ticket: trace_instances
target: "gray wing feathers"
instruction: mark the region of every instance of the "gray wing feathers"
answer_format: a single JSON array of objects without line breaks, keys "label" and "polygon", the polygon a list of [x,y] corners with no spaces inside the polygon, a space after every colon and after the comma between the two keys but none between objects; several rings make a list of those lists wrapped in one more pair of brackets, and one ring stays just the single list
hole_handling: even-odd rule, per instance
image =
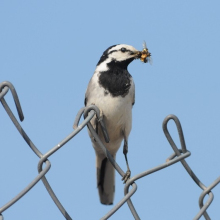
[{"label": "gray wing feathers", "polygon": [[85,102],[84,103],[86,107],[88,104],[92,104],[90,102],[90,95],[93,94],[93,90],[95,89],[95,86],[93,82],[92,81],[93,78],[91,78],[88,85],[85,95]]}]

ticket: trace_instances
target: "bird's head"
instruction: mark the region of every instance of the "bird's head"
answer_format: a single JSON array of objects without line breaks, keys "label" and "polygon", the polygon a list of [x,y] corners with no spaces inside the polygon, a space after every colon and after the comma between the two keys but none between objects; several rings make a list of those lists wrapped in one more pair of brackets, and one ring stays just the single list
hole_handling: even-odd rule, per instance
[{"label": "bird's head", "polygon": [[[135,59],[141,59],[144,63],[146,60],[146,58],[150,57],[151,54],[148,52],[147,48],[145,48],[145,55],[143,51],[139,51],[132,46],[124,44],[117,44],[119,45],[114,45],[105,50],[99,61],[97,65],[97,68],[101,70],[108,69],[111,65],[115,65],[120,66],[124,68],[128,68],[126,67]],[[144,60],[142,60],[143,58],[143,56],[145,56]],[[146,51],[146,49],[147,50],[147,54]]]}]

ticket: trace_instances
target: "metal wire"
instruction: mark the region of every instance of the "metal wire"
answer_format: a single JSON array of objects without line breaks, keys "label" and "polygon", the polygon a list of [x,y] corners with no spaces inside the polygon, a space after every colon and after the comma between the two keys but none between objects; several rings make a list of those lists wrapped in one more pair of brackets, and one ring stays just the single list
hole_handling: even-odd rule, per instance
[{"label": "metal wire", "polygon": [[[20,121],[23,121],[24,117],[17,93],[13,85],[9,81],[4,82],[0,83],[0,100],[4,108],[20,134],[32,150],[40,159],[38,163],[38,175],[19,193],[15,197],[0,208],[0,220],[3,219],[2,213],[19,200],[41,180],[43,183],[50,196],[66,220],[73,220],[71,218],[55,194],[45,176],[45,174],[49,171],[51,164],[48,158],[62,147],[83,129],[87,125],[91,133],[98,144],[105,154],[108,159],[116,170],[121,176],[124,176],[124,172],[116,162],[105,147],[104,142],[103,144],[90,122],[93,117],[97,118],[104,136],[106,142],[109,142],[109,136],[103,118],[100,114],[100,110],[94,104],[85,108],[80,109],[75,119],[74,126],[73,125],[74,131],[72,132],[59,143],[45,154],[42,154],[30,139],[17,120],[4,98],[10,89],[12,94]],[[168,115],[164,120],[162,125],[164,133],[174,152],[173,154],[168,157],[165,163],[134,176],[127,181],[124,188],[124,196],[106,215],[101,218],[101,220],[107,219],[111,216],[125,203],[127,203],[133,216],[136,220],[140,220],[138,213],[137,213],[131,200],[131,196],[136,192],[137,188],[135,181],[141,178],[179,162],[181,163],[195,183],[203,190],[199,198],[199,204],[200,210],[192,220],[198,220],[202,215],[207,220],[211,219],[206,211],[212,202],[214,197],[213,193],[210,191],[220,183],[220,176],[211,184],[207,187],[201,182],[184,159],[192,154],[186,148],[182,127],[179,120],[175,115]],[[181,149],[178,149],[168,130],[167,125],[170,120],[174,120],[178,132],[181,146]],[[84,120],[80,125],[78,124],[83,114],[84,116]],[[206,195],[210,196],[204,205],[203,202]],[[46,166],[42,169],[45,162]],[[131,187],[129,192],[130,185]]]}]

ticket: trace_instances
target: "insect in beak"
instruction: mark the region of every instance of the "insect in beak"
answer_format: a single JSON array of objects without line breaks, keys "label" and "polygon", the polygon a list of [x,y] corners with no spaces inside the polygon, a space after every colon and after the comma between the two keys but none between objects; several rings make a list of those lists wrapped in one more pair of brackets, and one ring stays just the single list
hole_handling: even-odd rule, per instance
[{"label": "insect in beak", "polygon": [[151,54],[148,50],[147,45],[146,47],[146,43],[144,40],[143,46],[143,50],[138,52],[138,57],[142,62],[146,63],[150,61]]}]

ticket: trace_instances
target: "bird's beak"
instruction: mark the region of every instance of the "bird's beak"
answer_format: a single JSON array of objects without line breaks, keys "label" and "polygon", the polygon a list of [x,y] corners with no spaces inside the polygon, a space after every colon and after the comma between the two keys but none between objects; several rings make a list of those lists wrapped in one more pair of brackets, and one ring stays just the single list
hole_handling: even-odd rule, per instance
[{"label": "bird's beak", "polygon": [[142,62],[146,63],[151,60],[150,57],[151,57],[151,53],[149,52],[147,46],[146,48],[146,44],[144,41],[143,46],[143,50],[141,51],[136,50],[136,48],[132,53],[131,51],[131,55],[136,59],[140,59]]}]

